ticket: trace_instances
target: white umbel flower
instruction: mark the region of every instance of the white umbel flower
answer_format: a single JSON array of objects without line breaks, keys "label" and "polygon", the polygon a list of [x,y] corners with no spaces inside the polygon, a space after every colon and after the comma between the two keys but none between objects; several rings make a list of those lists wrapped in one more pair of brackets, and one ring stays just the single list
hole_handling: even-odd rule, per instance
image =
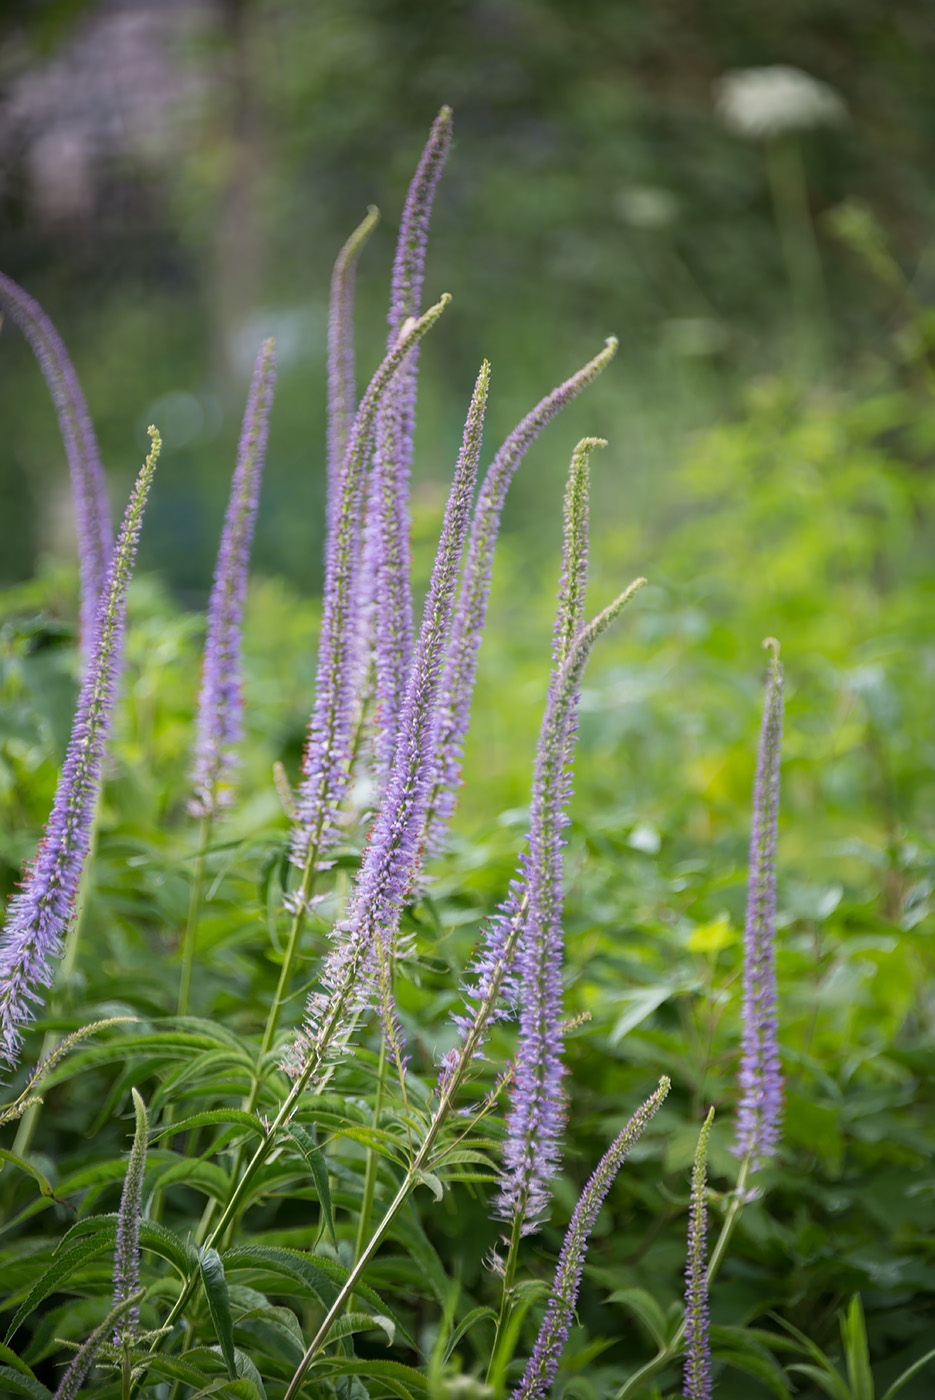
[{"label": "white umbel flower", "polygon": [[718,114],[731,131],[748,140],[769,139],[794,131],[800,131],[822,126],[839,126],[847,122],[848,114],[844,100],[831,86],[794,67],[781,65],[731,70],[714,83],[715,108]]}]

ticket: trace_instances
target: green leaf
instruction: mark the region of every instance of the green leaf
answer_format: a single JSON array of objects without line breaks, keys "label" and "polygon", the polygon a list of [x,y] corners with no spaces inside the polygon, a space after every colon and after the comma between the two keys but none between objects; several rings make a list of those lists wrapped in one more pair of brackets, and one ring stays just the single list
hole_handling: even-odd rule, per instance
[{"label": "green leaf", "polygon": [[4,1149],[0,1149],[0,1161],[7,1162],[34,1178],[38,1184],[42,1195],[50,1198],[54,1197],[54,1191],[46,1176],[33,1164],[19,1155]]},{"label": "green leaf", "polygon": [[869,1352],[863,1309],[859,1293],[851,1298],[846,1314],[840,1320],[842,1341],[844,1347],[848,1378],[854,1400],[874,1400],[874,1383],[870,1367]]},{"label": "green leaf", "polygon": [[31,1370],[10,1348],[0,1342],[0,1362],[8,1363],[24,1375],[33,1379],[35,1379]]},{"label": "green leaf", "polygon": [[763,1357],[750,1350],[732,1350],[728,1348],[712,1349],[712,1354],[720,1361],[736,1369],[741,1370],[755,1377],[780,1400],[787,1400],[792,1390],[781,1367],[770,1357]]},{"label": "green leaf", "polygon": [[379,1379],[389,1385],[395,1381],[405,1388],[396,1389],[395,1394],[407,1397],[410,1393],[415,1396],[425,1396],[429,1394],[426,1379],[416,1371],[400,1363],[386,1360],[373,1360],[365,1358],[344,1359],[340,1358],[321,1358],[309,1369],[316,1379],[327,1379],[334,1376],[349,1375]]},{"label": "green leaf", "polygon": [[47,1296],[59,1289],[80,1267],[83,1263],[105,1252],[111,1240],[98,1237],[88,1240],[82,1240],[64,1253],[56,1257],[32,1288],[12,1319],[5,1340],[8,1345],[21,1324]]},{"label": "green leaf", "polygon": [[[179,1238],[175,1233],[159,1223],[143,1218],[140,1223],[140,1245],[163,1258],[175,1268],[183,1280],[187,1280],[197,1267],[197,1254],[193,1246]],[[74,1224],[63,1238],[62,1244],[73,1237],[90,1234],[103,1235],[105,1240],[103,1247],[115,1240],[118,1216],[113,1214],[93,1216]]]},{"label": "green leaf", "polygon": [[220,1255],[213,1248],[207,1248],[200,1255],[199,1264],[209,1310],[229,1376],[233,1381],[237,1376],[233,1331],[233,1322],[230,1309],[230,1302],[224,1268]]},{"label": "green leaf", "polygon": [[299,1124],[291,1123],[287,1130],[290,1136],[298,1147],[302,1157],[306,1162],[314,1178],[323,1216],[333,1245],[337,1250],[337,1243],[334,1225],[328,1170],[323,1154],[312,1134]]},{"label": "green leaf", "polygon": [[0,1365],[0,1378],[8,1388],[7,1393],[12,1396],[26,1396],[33,1400],[53,1400],[52,1392],[32,1376],[6,1366]]},{"label": "green leaf", "polygon": [[656,1300],[646,1291],[638,1288],[626,1288],[614,1291],[609,1297],[608,1302],[621,1302],[643,1325],[658,1348],[662,1349],[666,1346],[667,1338],[666,1317]]},{"label": "green leaf", "polygon": [[151,1137],[154,1142],[161,1137],[182,1133],[197,1127],[218,1125],[243,1127],[262,1137],[266,1135],[265,1125],[257,1116],[238,1109],[230,1108],[200,1112],[170,1124],[160,1126],[152,1130]]},{"label": "green leaf", "polygon": [[418,1171],[413,1174],[413,1180],[418,1184],[425,1184],[431,1192],[437,1202],[441,1202],[444,1197],[444,1187],[438,1176],[431,1172],[425,1171]]},{"label": "green leaf", "polygon": [[852,1400],[843,1378],[830,1365],[820,1366],[814,1366],[803,1363],[791,1363],[789,1369],[810,1377],[822,1390],[834,1400]]},{"label": "green leaf", "polygon": [[383,1331],[387,1338],[387,1345],[392,1346],[395,1340],[395,1324],[389,1317],[381,1315],[362,1312],[347,1312],[337,1319],[327,1334],[326,1344],[357,1332],[379,1329]]},{"label": "green leaf", "polygon": [[492,1321],[496,1326],[498,1314],[490,1307],[478,1306],[468,1312],[454,1331],[446,1346],[444,1360],[448,1361],[459,1341],[476,1325],[484,1320]]},{"label": "green leaf", "polygon": [[883,1395],[882,1400],[891,1400],[902,1388],[911,1379],[930,1361],[935,1357],[935,1349],[932,1349],[906,1369],[893,1383]]},{"label": "green leaf", "polygon": [[287,1278],[300,1285],[298,1292],[315,1297],[328,1309],[337,1297],[337,1291],[325,1270],[302,1253],[269,1246],[246,1245],[236,1246],[225,1252],[223,1259],[227,1271],[243,1269],[271,1273],[281,1278]]}]

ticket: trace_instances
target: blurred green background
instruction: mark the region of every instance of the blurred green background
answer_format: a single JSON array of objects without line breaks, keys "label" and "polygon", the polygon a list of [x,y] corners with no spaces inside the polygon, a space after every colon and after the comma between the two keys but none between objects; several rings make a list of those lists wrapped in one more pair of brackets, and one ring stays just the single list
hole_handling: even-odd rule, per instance
[{"label": "blurred green background", "polygon": [[[511,494],[506,524],[535,544],[555,509],[568,446],[585,431],[613,440],[599,488],[602,513],[650,520],[673,509],[673,464],[689,432],[736,408],[739,385],[776,370],[831,384],[876,374],[914,304],[932,292],[935,29],[927,0],[802,0],[769,7],[756,0],[719,0],[713,5],[614,0],[4,0],[0,23],[0,268],[30,289],[55,319],[73,355],[97,425],[118,506],[155,417],[167,440],[143,555],[185,600],[203,599],[210,576],[250,362],[263,335],[278,335],[282,371],[257,542],[256,567],[315,588],[320,566],[327,284],[334,253],[371,202],[384,218],[360,268],[360,378],[372,370],[382,341],[392,247],[406,185],[434,113],[444,101],[455,108],[456,143],[436,206],[426,291],[456,298],[424,361],[418,473],[429,483],[447,480],[476,366],[485,354],[494,368],[489,453],[530,404],[616,332],[622,344],[615,368],[532,456]],[[0,490],[5,508],[0,578],[28,578],[40,554],[72,548],[61,447],[43,385],[17,329],[0,335]],[[793,65],[830,87],[836,111],[814,111],[793,93],[764,138],[738,132],[718,109],[717,83],[726,73],[766,65]],[[864,217],[854,200],[871,210],[876,226],[856,234],[885,240],[905,281],[874,277],[839,232]]]}]

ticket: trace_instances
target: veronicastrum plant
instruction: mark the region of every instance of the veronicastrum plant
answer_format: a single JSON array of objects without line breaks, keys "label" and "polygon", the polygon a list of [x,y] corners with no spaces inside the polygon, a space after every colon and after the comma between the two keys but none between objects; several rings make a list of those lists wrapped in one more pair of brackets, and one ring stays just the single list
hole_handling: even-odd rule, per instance
[{"label": "veronicastrum plant", "polygon": [[[640,578],[587,618],[589,457],[603,442],[585,437],[570,462],[549,687],[535,758],[527,846],[448,998],[452,1015],[435,1054],[404,1009],[405,991],[431,953],[419,907],[431,908],[431,860],[443,853],[461,772],[502,507],[512,477],[533,440],[614,358],[614,340],[536,405],[499,448],[476,489],[491,371],[484,362],[474,383],[420,624],[413,617],[409,499],[419,355],[450,298],[423,308],[425,250],[432,203],[451,140],[451,112],[441,110],[409,190],[396,249],[385,356],[359,400],[354,382],[354,267],[378,216],[372,209],[338,256],[331,288],[325,576],[315,691],[296,789],[278,766],[275,781],[289,821],[281,915],[273,921],[278,980],[253,1036],[193,1015],[204,920],[236,788],[244,705],[240,630],[274,387],[275,347],[266,341],[256,361],[212,588],[189,774],[188,915],[175,937],[169,1016],[89,1016],[71,1030],[56,1022],[56,975],[81,959],[82,903],[122,662],[127,586],[160,445],[157,431],[114,543],[91,420],[64,346],[39,305],[1,276],[0,303],[30,339],[57,405],[74,486],[81,564],[82,684],[70,743],[46,831],[4,918],[0,963],[0,1016],[7,1102],[0,1118],[17,1135],[0,1160],[39,1187],[8,1224],[23,1242],[38,1212],[56,1208],[63,1223],[13,1275],[0,1377],[5,1393],[38,1396],[247,1397],[509,1395],[526,1400],[552,1395],[575,1312],[590,1235],[619,1170],[671,1087],[662,1074],[599,1161],[576,1203],[550,1284],[523,1242],[547,1221],[562,1160],[568,1099],[564,1060],[562,870],[581,682],[593,646],[644,584]],[[782,669],[772,640],[754,803],[743,980],[743,1038],[734,1121],[737,1184],[720,1197],[706,1189],[706,1154],[714,1110],[702,1122],[689,1192],[685,1307],[674,1317],[634,1289],[627,1301],[657,1341],[657,1355],[619,1387],[619,1400],[646,1390],[674,1364],[689,1398],[712,1393],[708,1293],[759,1170],[778,1149],[782,1107],[775,957],[775,860],[782,723]],[[127,1108],[136,1124],[128,1159],[117,1148],[62,1171],[34,1151],[45,1092],[74,1073],[116,1063],[122,1068],[98,1125]],[[446,1278],[429,1236],[432,1210],[478,1188],[487,1192],[500,1241],[487,1258],[489,1303],[462,1296],[456,1276]],[[734,1364],[782,1378],[760,1344],[731,1353]],[[297,1248],[263,1222],[315,1216]],[[465,1354],[488,1359],[471,1380],[456,1374]],[[719,1206],[720,1226],[707,1252],[709,1201]],[[108,1191],[117,1210],[94,1209]]]}]

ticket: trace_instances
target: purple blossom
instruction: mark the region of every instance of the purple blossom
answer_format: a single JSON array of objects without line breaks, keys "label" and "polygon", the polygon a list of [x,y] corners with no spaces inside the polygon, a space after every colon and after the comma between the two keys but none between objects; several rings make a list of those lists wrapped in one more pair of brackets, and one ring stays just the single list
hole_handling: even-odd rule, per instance
[{"label": "purple blossom", "polygon": [[119,1320],[138,1306],[145,1290],[140,1289],[111,1310],[107,1317],[98,1326],[79,1349],[62,1377],[52,1400],[77,1400],[82,1384],[108,1337],[114,1331]]},{"label": "purple blossom", "polygon": [[328,471],[329,493],[334,491],[345,454],[356,404],[355,365],[353,338],[354,282],[357,259],[380,218],[377,209],[371,205],[365,218],[345,242],[334,265],[330,289],[328,339]]},{"label": "purple blossom", "polygon": [[[134,1087],[131,1091],[136,1115],[136,1127],[119,1208],[116,1235],[113,1302],[116,1306],[130,1299],[138,1290],[140,1274],[140,1225],[142,1209],[142,1196],[146,1163],[148,1120],[145,1104]],[[116,1331],[114,1341],[118,1346],[121,1342],[121,1331],[128,1331],[131,1339],[138,1332],[139,1308],[134,1304],[127,1313],[125,1327]]]},{"label": "purple blossom", "polygon": [[524,418],[503,444],[487,472],[477,501],[463,574],[460,583],[457,606],[441,692],[444,718],[439,734],[438,770],[427,826],[427,841],[430,851],[439,851],[456,801],[479,652],[491,585],[492,565],[502,508],[510,481],[527,450],[543,428],[597,376],[614,356],[618,342],[610,337],[603,351],[545,398]]},{"label": "purple blossom", "polygon": [[734,1148],[736,1155],[750,1158],[753,1171],[777,1150],[782,1110],[782,1079],[778,1045],[776,955],[776,887],[775,864],[780,788],[780,771],[783,716],[783,676],[778,643],[770,638],[764,643],[771,651],[755,781],[744,942],[742,1057],[738,1078],[741,1091]]},{"label": "purple blossom", "polygon": [[511,1400],[539,1400],[547,1394],[557,1372],[576,1304],[590,1234],[619,1169],[646,1126],[666,1098],[670,1087],[670,1080],[663,1075],[657,1089],[632,1117],[601,1160],[582,1192],[574,1211],[566,1233],[555,1274],[549,1301],[536,1342],[520,1383],[513,1392]]},{"label": "purple blossom", "polygon": [[37,988],[50,986],[72,912],[89,846],[90,832],[101,783],[102,762],[111,721],[122,658],[127,591],[140,530],[143,511],[161,445],[158,433],[151,428],[152,448],[133,488],[95,619],[92,648],[78,700],[74,723],[51,813],[34,860],[21,889],[9,902],[0,947],[0,1052],[12,1067],[18,1060],[23,1028],[34,1018],[33,1004],[43,1001]]},{"label": "purple blossom", "polygon": [[686,1343],[683,1392],[684,1400],[710,1400],[711,1389],[709,1330],[708,1287],[706,1264],[706,1236],[707,1220],[706,1197],[706,1164],[708,1139],[714,1115],[713,1107],[709,1112],[700,1133],[693,1166],[688,1234],[685,1305]]},{"label": "purple blossom", "polygon": [[436,701],[443,657],[450,632],[455,578],[463,550],[477,472],[490,367],[485,363],[478,376],[465,426],[461,450],[449,496],[400,722],[399,735],[384,795],[362,861],[345,920],[338,927],[321,976],[326,993],[313,993],[309,1000],[304,1028],[292,1057],[292,1070],[302,1072],[312,1056],[316,1062],[324,1058],[348,1012],[369,1004],[374,994],[387,1045],[401,1067],[404,1047],[392,997],[391,976],[402,908],[414,882],[422,852],[420,842],[433,771],[432,763],[438,720]]},{"label": "purple blossom", "polygon": [[0,308],[5,309],[20,327],[32,347],[54,402],[69,465],[74,503],[81,583],[81,638],[85,657],[90,655],[94,623],[113,548],[113,539],[105,480],[95,434],[78,379],[64,344],[50,319],[36,301],[8,277],[0,273]]},{"label": "purple blossom", "polygon": [[374,375],[358,409],[335,490],[329,504],[322,620],[315,699],[302,766],[302,776],[296,802],[297,814],[291,836],[291,859],[303,869],[312,861],[318,862],[338,837],[338,811],[349,781],[357,677],[352,622],[356,615],[360,544],[362,489],[376,416],[383,394],[408,353],[441,314],[450,298],[446,295],[417,321],[408,323]]},{"label": "purple blossom", "polygon": [[266,340],[257,356],[244,419],[236,469],[233,477],[208,610],[208,622],[197,714],[192,783],[195,792],[188,809],[198,817],[212,817],[231,800],[229,775],[237,760],[236,746],[242,736],[243,711],[241,633],[250,552],[268,435],[268,423],[275,379],[274,341]]},{"label": "purple blossom", "polygon": [[[414,438],[418,349],[412,348],[384,398],[378,415],[374,467],[369,480],[365,550],[359,624],[361,660],[373,649],[377,702],[376,760],[379,777],[384,780],[393,754],[410,665],[413,636],[409,541],[410,525],[408,497]],[[403,212],[395,256],[388,319],[388,348],[393,347],[406,320],[419,314],[429,225],[436,188],[451,146],[452,132],[451,109],[444,106],[437,115],[410,186]]]}]

